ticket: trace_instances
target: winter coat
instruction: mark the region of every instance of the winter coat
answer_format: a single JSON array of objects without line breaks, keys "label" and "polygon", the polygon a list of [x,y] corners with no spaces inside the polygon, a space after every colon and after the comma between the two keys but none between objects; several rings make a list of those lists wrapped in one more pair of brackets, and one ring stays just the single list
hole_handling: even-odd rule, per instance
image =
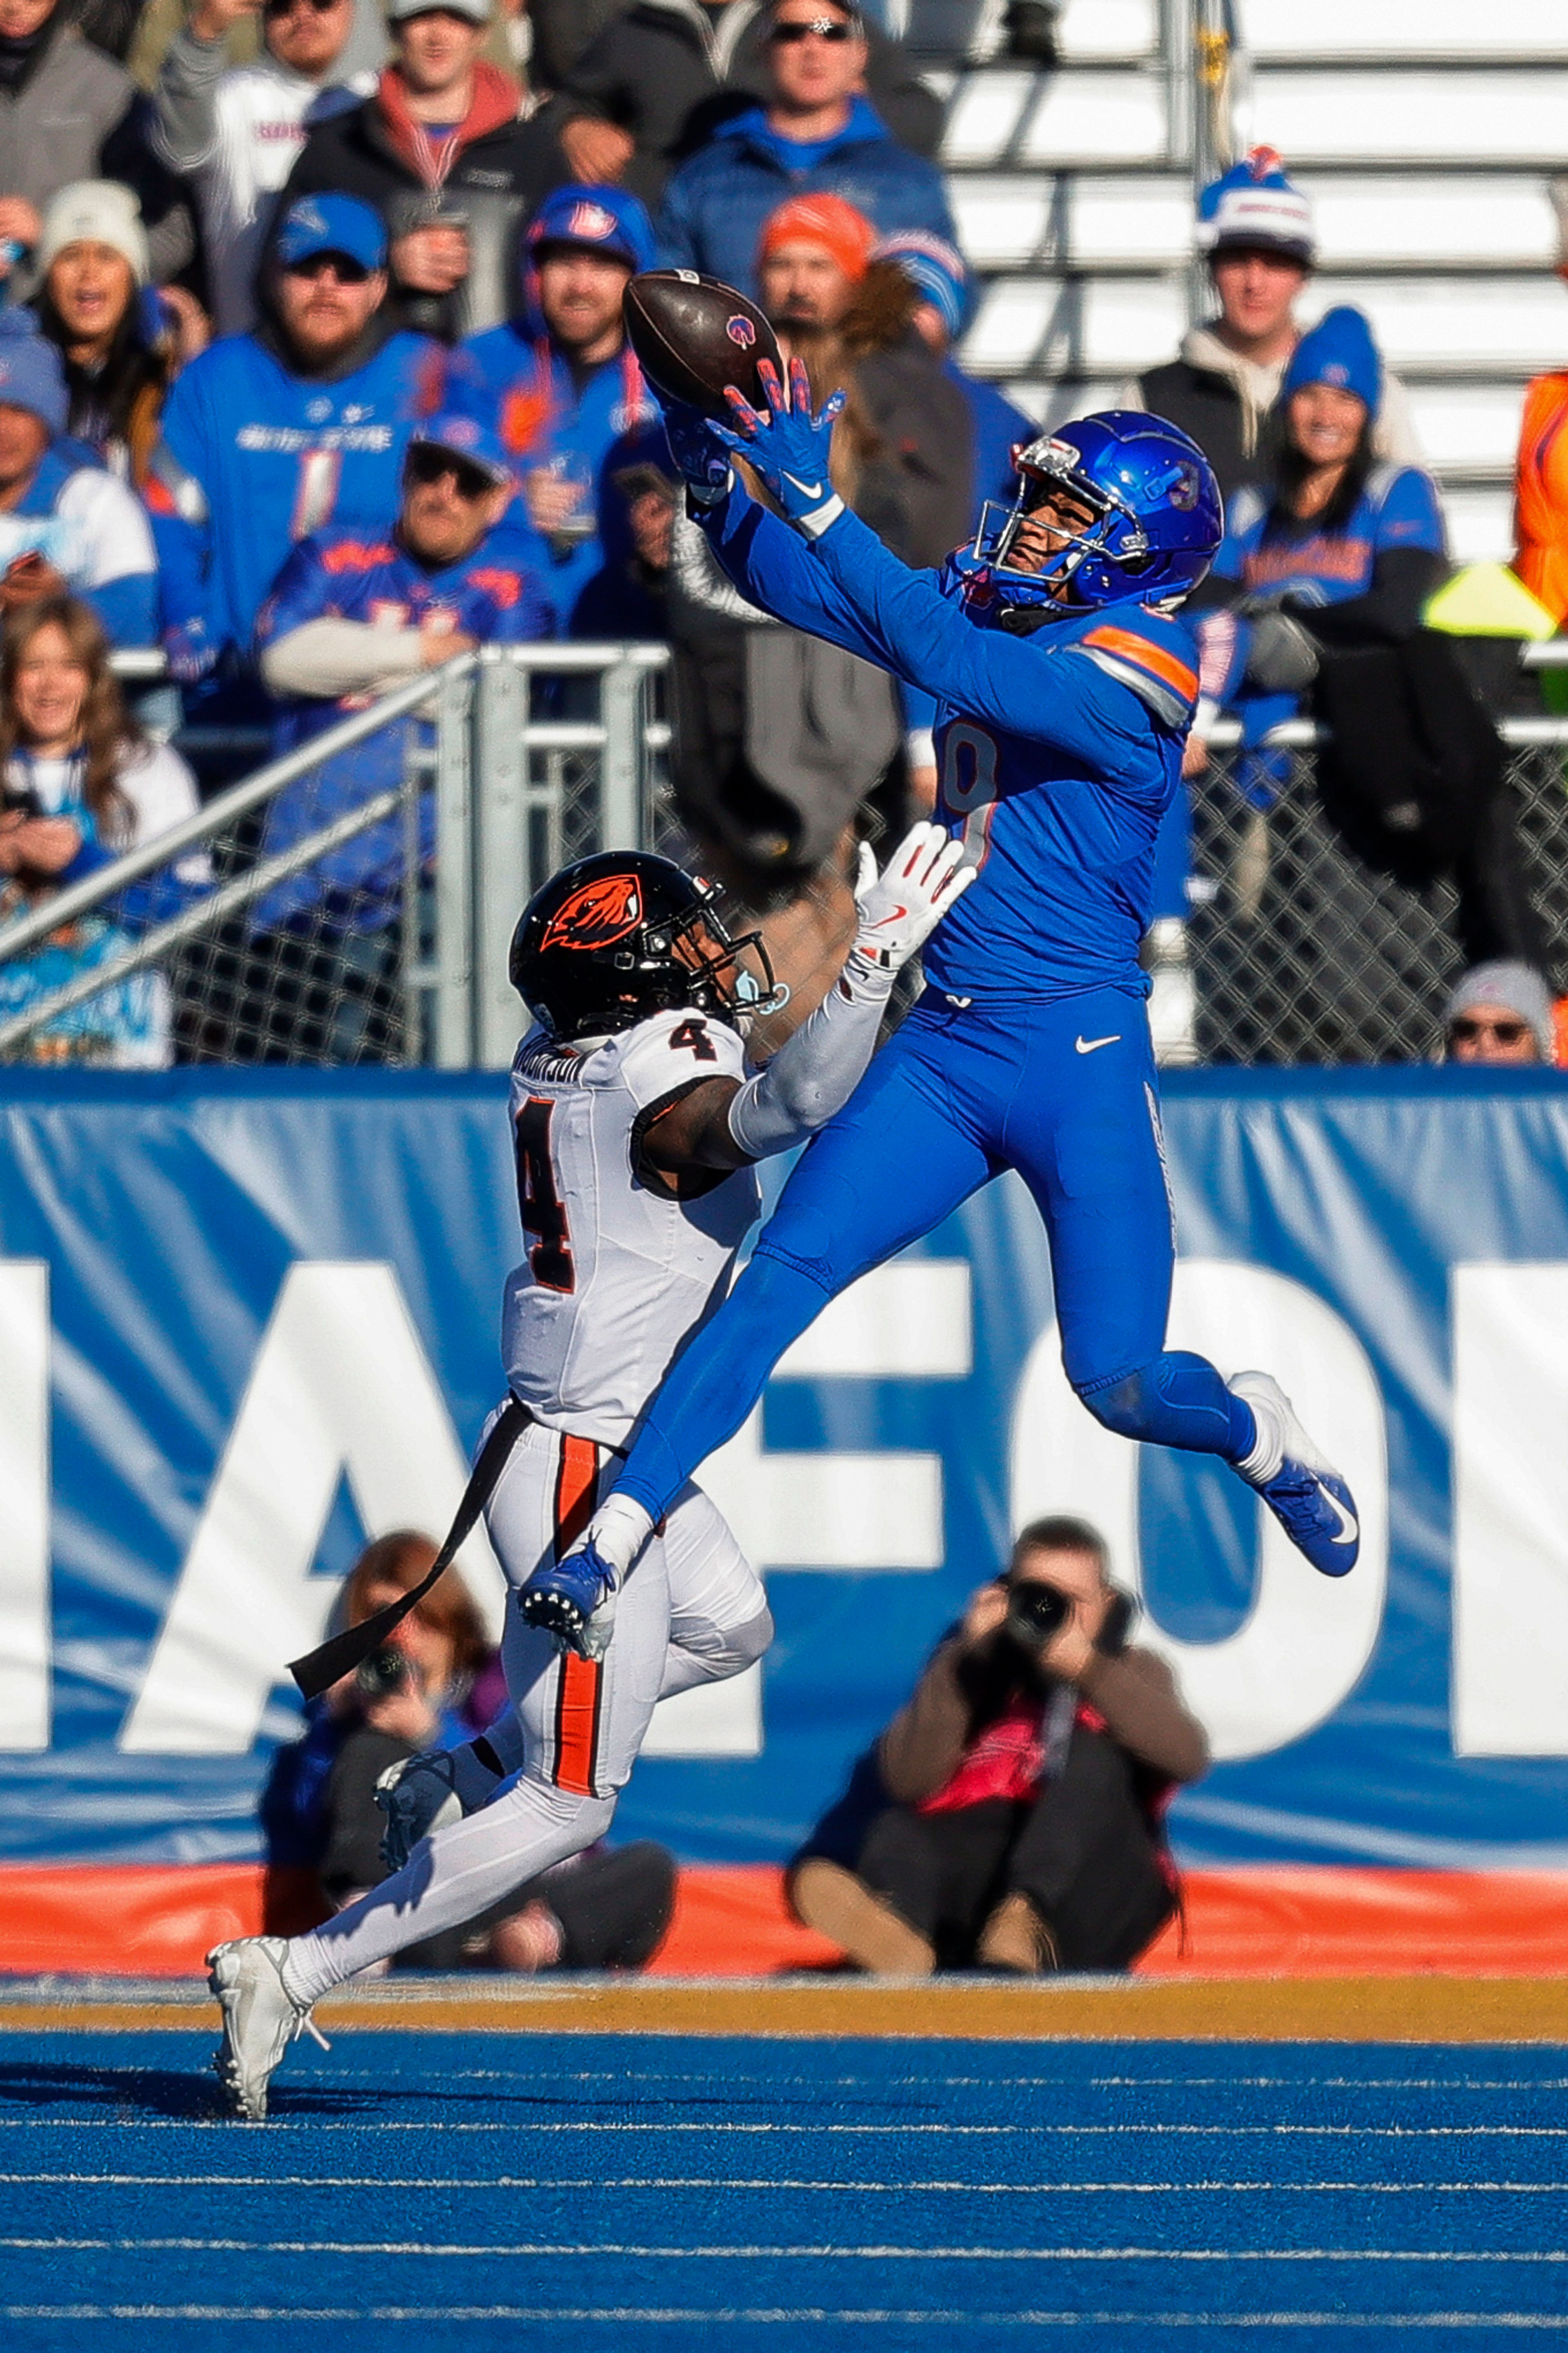
[{"label": "winter coat", "polygon": [[868,102],[857,98],[844,131],[826,147],[807,150],[816,159],[804,170],[791,159],[791,143],[772,132],[760,105],[723,125],[709,145],[680,166],[669,182],[657,226],[663,265],[700,269],[753,295],[756,291],[756,252],[765,219],[785,200],[808,194],[832,192],[858,208],[883,236],[902,230],[925,230],[956,245],[957,238],[941,174],[933,164],[898,143]]},{"label": "winter coat", "polygon": [[[27,199],[41,214],[59,190],[78,181],[103,178],[123,182],[137,194],[148,230],[153,277],[162,282],[176,275],[192,259],[195,244],[190,216],[171,175],[152,152],[150,106],[124,69],[84,40],[63,18],[63,7],[45,28],[21,75],[9,88],[0,89],[0,191]],[[19,269],[14,293],[28,300],[37,286],[38,272],[26,267]]]},{"label": "winter coat", "polygon": [[919,290],[896,265],[873,262],[839,330],[840,338],[853,374],[863,413],[879,443],[878,462],[893,481],[900,519],[884,529],[858,501],[851,502],[900,558],[916,568],[938,567],[952,549],[970,535],[974,479],[974,438],[970,406],[963,388],[911,325]]},{"label": "winter coat", "polygon": [[[1268,470],[1267,426],[1279,392],[1287,359],[1271,367],[1263,367],[1229,350],[1207,326],[1198,326],[1184,335],[1178,358],[1128,383],[1118,396],[1118,405],[1141,408],[1164,418],[1188,434],[1206,454],[1226,502],[1240,487]],[[1406,467],[1424,463],[1403,383],[1384,370],[1382,399],[1373,433],[1373,454],[1381,461]]]},{"label": "winter coat", "polygon": [[[768,0],[730,0],[714,25],[697,0],[635,0],[635,5],[607,23],[573,64],[559,87],[576,110],[607,118],[635,137],[637,150],[625,174],[625,185],[651,206],[658,204],[673,166],[704,144],[722,118],[769,94],[765,38],[769,19]],[[900,50],[875,25],[868,25],[868,87],[873,102],[896,140],[921,157],[933,156],[940,138],[942,110]]]},{"label": "winter coat", "polygon": [[572,177],[549,120],[521,118],[520,88],[498,70],[482,63],[476,68],[473,106],[452,140],[439,178],[423,165],[397,72],[389,68],[373,98],[312,130],[289,179],[283,199],[337,189],[362,197],[380,208],[391,240],[432,219],[464,220],[470,247],[470,275],[451,296],[437,297],[394,286],[392,301],[401,324],[449,340],[501,323],[514,305],[519,240],[527,219],[546,194]]}]

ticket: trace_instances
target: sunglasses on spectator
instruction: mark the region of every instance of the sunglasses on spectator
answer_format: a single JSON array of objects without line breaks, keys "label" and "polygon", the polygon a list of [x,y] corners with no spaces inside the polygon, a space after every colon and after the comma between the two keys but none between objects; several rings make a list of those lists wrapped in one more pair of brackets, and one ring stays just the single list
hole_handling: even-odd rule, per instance
[{"label": "sunglasses on spectator", "polygon": [[270,22],[290,16],[302,7],[318,16],[324,16],[332,12],[342,5],[342,0],[265,0],[264,14],[266,19]]},{"label": "sunglasses on spectator", "polygon": [[331,270],[341,286],[363,285],[372,274],[364,266],[349,256],[328,250],[307,256],[298,262],[286,265],[287,275],[314,281]]},{"label": "sunglasses on spectator", "polygon": [[826,42],[844,43],[858,37],[857,27],[843,19],[815,18],[810,20],[782,20],[774,24],[769,36],[770,41],[782,45],[794,45],[814,36]]},{"label": "sunglasses on spectator", "polygon": [[1461,1016],[1451,1024],[1450,1035],[1455,1041],[1471,1043],[1490,1037],[1503,1046],[1517,1046],[1531,1033],[1530,1024],[1520,1020],[1490,1020]]},{"label": "sunglasses on spectator", "polygon": [[490,494],[499,486],[490,475],[458,454],[434,444],[411,446],[405,462],[405,480],[422,486],[433,485],[447,476],[453,477],[458,497],[472,502]]}]

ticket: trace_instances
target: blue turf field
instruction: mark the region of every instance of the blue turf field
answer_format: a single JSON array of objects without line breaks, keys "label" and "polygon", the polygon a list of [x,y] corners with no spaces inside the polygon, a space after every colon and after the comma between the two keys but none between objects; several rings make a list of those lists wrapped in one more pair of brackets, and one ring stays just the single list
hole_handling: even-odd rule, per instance
[{"label": "blue turf field", "polygon": [[1141,2353],[1173,2328],[1201,2348],[1492,2347],[1568,2332],[1568,2052],[1549,2048],[758,2040],[344,2032],[328,2056],[303,2043],[289,2057],[266,2127],[215,2122],[206,2034],[0,2034],[0,2302],[6,2348],[328,2348],[344,2340],[432,2353],[537,2344],[557,2353],[759,2347],[796,2353],[1037,2346],[1058,2330],[1075,2346]]}]

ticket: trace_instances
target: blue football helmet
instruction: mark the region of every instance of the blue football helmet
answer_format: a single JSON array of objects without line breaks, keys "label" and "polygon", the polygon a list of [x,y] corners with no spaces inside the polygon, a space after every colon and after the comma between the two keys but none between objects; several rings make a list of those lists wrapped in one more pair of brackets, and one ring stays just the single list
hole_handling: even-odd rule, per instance
[{"label": "blue football helmet", "polygon": [[[1163,419],[1138,411],[1112,411],[1068,422],[1016,450],[1018,487],[1013,504],[985,503],[973,543],[953,560],[967,586],[1004,608],[1056,607],[1065,614],[1130,600],[1155,604],[1184,598],[1205,577],[1223,538],[1223,508],[1215,476],[1200,448],[1183,432]],[[1069,537],[1039,570],[1023,571],[1006,561],[1022,522],[1050,491],[1064,491],[1089,511],[1093,522]],[[1064,581],[1071,585],[1066,601],[1053,594]]]}]

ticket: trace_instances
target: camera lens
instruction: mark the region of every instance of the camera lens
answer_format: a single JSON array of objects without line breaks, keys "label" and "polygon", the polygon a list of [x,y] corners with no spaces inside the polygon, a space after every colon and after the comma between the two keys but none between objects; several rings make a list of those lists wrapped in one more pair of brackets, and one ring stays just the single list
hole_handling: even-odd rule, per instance
[{"label": "camera lens", "polygon": [[374,1651],[360,1663],[355,1675],[356,1687],[368,1698],[376,1699],[389,1696],[402,1688],[406,1681],[408,1662],[404,1653],[394,1645],[387,1644]]},{"label": "camera lens", "polygon": [[1021,1647],[1036,1651],[1044,1649],[1070,1615],[1072,1606],[1068,1596],[1054,1586],[1033,1580],[1014,1586],[1009,1592],[1006,1630]]}]

